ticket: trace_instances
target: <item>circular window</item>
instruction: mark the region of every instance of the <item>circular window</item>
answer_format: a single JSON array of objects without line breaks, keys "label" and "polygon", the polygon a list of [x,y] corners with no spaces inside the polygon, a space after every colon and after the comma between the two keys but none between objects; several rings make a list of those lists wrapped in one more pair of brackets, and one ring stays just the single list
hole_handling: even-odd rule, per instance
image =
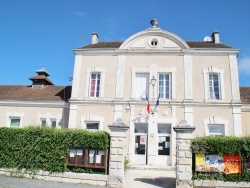
[{"label": "circular window", "polygon": [[159,43],[158,39],[154,38],[153,37],[150,41],[149,39],[149,45],[152,47],[157,47]]}]

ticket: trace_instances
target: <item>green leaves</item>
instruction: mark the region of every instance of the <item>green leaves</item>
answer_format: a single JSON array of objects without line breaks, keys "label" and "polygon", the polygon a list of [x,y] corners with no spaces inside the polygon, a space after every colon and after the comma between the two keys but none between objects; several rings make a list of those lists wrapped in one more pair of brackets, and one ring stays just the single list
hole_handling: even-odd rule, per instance
[{"label": "green leaves", "polygon": [[25,168],[28,170],[43,170],[53,172],[62,172],[67,171],[66,164],[66,157],[70,148],[78,148],[103,149],[109,148],[109,135],[102,131],[94,132],[90,132],[83,130],[61,129],[53,129],[45,127],[28,127],[21,129],[11,128],[0,128],[0,167],[9,168]]},{"label": "green leaves", "polygon": [[193,175],[193,179],[205,179],[214,180],[231,181],[238,182],[242,181],[249,182],[250,180],[250,169],[249,171],[247,164],[246,166],[246,161],[247,157],[250,157],[250,137],[239,137],[228,136],[224,137],[202,137],[196,138],[192,140],[191,148],[193,153],[217,154],[222,156],[224,154],[240,154],[242,161],[242,169],[243,169],[242,173],[238,174],[231,174],[227,175],[223,173],[211,172],[209,173],[205,172],[194,172]]}]

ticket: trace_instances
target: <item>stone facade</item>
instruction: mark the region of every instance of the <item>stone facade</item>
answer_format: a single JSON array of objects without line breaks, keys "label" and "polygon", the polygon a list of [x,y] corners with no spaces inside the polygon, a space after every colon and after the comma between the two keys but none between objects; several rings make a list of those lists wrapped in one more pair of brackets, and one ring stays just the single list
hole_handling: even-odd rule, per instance
[{"label": "stone facade", "polygon": [[193,187],[192,176],[192,158],[191,145],[191,141],[193,137],[193,132],[195,129],[195,127],[191,127],[185,120],[182,120],[180,124],[176,127],[174,127],[174,131],[176,132],[177,151],[176,176],[176,188],[186,188],[190,187],[191,188]]}]

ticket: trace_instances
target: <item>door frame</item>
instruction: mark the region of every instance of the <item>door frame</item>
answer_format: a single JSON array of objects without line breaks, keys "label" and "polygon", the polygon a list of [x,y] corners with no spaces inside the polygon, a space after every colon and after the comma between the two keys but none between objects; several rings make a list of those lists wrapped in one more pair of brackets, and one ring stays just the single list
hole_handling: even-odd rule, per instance
[{"label": "door frame", "polygon": [[[133,164],[136,164],[147,165],[147,157],[148,153],[147,155],[148,149],[148,134],[144,133],[134,133],[134,147],[133,160]],[[136,137],[138,136],[145,136],[146,140],[145,141],[145,152],[144,156],[143,154],[135,154],[136,142]],[[144,162],[139,162],[142,161]]]}]

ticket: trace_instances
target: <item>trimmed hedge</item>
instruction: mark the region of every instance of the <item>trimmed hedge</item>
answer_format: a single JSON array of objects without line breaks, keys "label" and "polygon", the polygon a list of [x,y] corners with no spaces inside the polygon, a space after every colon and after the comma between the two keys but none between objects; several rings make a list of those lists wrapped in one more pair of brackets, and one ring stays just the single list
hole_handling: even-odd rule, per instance
[{"label": "trimmed hedge", "polygon": [[94,132],[90,132],[83,130],[61,129],[46,128],[36,127],[28,127],[20,129],[14,128],[8,128],[4,127],[0,129],[0,168],[16,168],[20,169],[24,168],[28,170],[43,170],[51,172],[63,172],[68,171],[66,164],[66,158],[70,148],[80,148],[101,149],[105,149],[109,148],[109,135],[102,131]]},{"label": "trimmed hedge", "polygon": [[250,137],[237,137],[228,136],[224,137],[202,137],[196,138],[192,140],[191,148],[193,153],[194,153],[216,154],[221,156],[224,154],[240,154],[242,162],[242,173],[238,174],[229,174],[227,175],[223,173],[215,172],[193,172],[193,179],[198,179],[219,180],[226,181],[241,182],[239,181],[246,182],[250,182],[250,171],[247,166],[246,161],[247,157],[250,157]]}]

